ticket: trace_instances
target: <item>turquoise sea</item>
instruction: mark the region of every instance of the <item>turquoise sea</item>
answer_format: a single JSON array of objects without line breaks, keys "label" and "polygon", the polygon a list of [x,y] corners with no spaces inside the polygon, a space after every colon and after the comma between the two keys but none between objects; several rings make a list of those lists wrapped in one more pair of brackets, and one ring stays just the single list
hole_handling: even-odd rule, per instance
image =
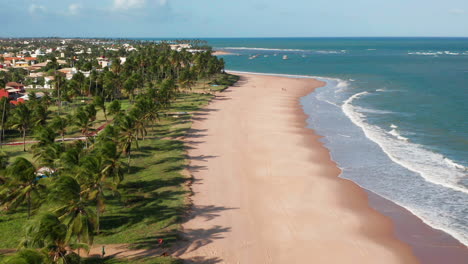
[{"label": "turquoise sea", "polygon": [[303,77],[316,77],[327,82],[327,86],[319,89],[302,99],[304,110],[310,114],[309,126],[323,136],[323,141],[330,150],[332,157],[343,171],[341,176],[406,208],[432,227],[443,230],[468,246],[468,38],[256,38],[241,39],[206,39],[216,49],[236,53],[224,57],[228,70],[288,75],[299,75]]}]

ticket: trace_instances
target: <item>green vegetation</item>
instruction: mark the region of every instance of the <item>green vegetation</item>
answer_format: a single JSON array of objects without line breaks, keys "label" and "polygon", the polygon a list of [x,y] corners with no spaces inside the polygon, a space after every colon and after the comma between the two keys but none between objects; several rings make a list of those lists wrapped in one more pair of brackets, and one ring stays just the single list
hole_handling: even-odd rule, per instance
[{"label": "green vegetation", "polygon": [[[10,142],[34,140],[34,144],[14,145],[3,145],[2,150],[9,159],[0,170],[0,206],[4,209],[0,214],[0,248],[20,248],[18,252],[2,261],[9,263],[79,263],[80,258],[76,253],[86,251],[94,244],[128,244],[132,248],[158,248],[158,239],[164,239],[163,247],[170,247],[178,238],[181,220],[188,206],[187,202],[189,177],[182,172],[186,165],[185,148],[181,138],[191,126],[191,117],[187,112],[194,111],[207,104],[214,95],[207,93],[207,85],[215,85],[211,91],[224,89],[236,81],[235,77],[223,74],[224,62],[211,55],[210,51],[192,54],[183,50],[179,52],[173,51],[165,44],[148,44],[140,46],[138,52],[131,53],[125,64],[114,64],[100,72],[94,70],[89,77],[72,79],[56,78],[53,95],[40,98],[32,96],[30,100],[15,107],[5,103],[1,110],[5,112],[4,121],[5,136],[2,142]],[[140,260],[84,259],[82,263],[179,263],[170,256]]]},{"label": "green vegetation", "polygon": [[139,264],[180,264],[184,263],[180,260],[168,257],[155,257],[155,258],[133,259],[132,260],[124,259],[107,258],[103,259],[99,258],[90,258],[83,261],[82,264],[128,264],[132,263]]}]

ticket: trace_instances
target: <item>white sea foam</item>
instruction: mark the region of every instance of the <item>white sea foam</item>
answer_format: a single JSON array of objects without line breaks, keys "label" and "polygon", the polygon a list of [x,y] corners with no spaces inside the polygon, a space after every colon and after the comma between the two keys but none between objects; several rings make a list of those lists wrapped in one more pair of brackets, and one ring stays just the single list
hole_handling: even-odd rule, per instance
[{"label": "white sea foam", "polygon": [[459,164],[448,158],[444,158],[444,161],[451,166],[462,171],[467,171],[468,169],[468,168],[460,164]]},{"label": "white sea foam", "polygon": [[388,90],[385,89],[376,89],[377,92],[384,92]]},{"label": "white sea foam", "polygon": [[314,50],[294,49],[289,49],[269,48],[249,47],[223,47],[225,48],[220,48],[218,49],[227,50],[242,50],[265,51],[286,52],[304,52],[322,54],[343,54],[349,52],[346,50]]},{"label": "white sea foam", "polygon": [[337,107],[340,108],[340,105],[337,104],[328,100],[324,99],[323,101],[329,104]]},{"label": "white sea foam", "polygon": [[352,137],[348,135],[338,134],[340,136],[348,138],[350,138]]},{"label": "white sea foam", "polygon": [[[466,167],[456,163],[440,154],[427,150],[420,145],[410,142],[404,137],[403,138],[398,130],[398,126],[391,124],[391,131],[386,131],[377,126],[371,125],[366,122],[366,116],[358,111],[352,103],[360,98],[369,94],[368,92],[362,92],[353,95],[346,100],[341,107],[346,116],[356,125],[362,129],[366,137],[378,144],[385,154],[394,162],[422,176],[427,181],[448,188],[452,191],[461,192],[463,197],[468,192],[467,188],[460,184],[460,180],[468,178]],[[413,206],[409,206],[403,202],[393,201],[404,207],[420,218],[427,224],[435,228],[442,230],[451,235],[462,243],[468,246],[468,236],[462,230],[466,230],[456,222],[452,222],[449,215],[441,217],[439,214],[438,204],[434,204],[433,208],[428,207],[424,209]],[[448,201],[454,198],[449,194],[444,200],[442,192],[437,195],[442,195],[441,200]],[[463,214],[463,212],[455,211],[459,214]],[[460,210],[455,208],[449,210]]]},{"label": "white sea foam", "polygon": [[352,105],[353,101],[368,94],[368,92],[361,92],[352,96],[345,101],[342,106],[343,111],[351,120],[354,123],[362,129],[367,137],[379,145],[384,152],[396,163],[408,169],[421,175],[425,180],[451,189],[457,191],[468,193],[468,189],[461,185],[460,181],[468,176],[465,173],[448,165],[443,155],[428,150],[418,144],[404,141],[396,136],[400,134],[393,133],[396,138],[389,137],[388,132],[377,126],[366,123],[366,116],[359,111],[359,107]]},{"label": "white sea foam", "polygon": [[339,80],[339,81],[337,85],[338,88],[341,88],[346,87],[350,84],[346,81],[344,80]]},{"label": "white sea foam", "polygon": [[344,80],[338,79],[337,78],[337,83],[336,87],[339,88],[334,91],[335,95],[336,93],[340,93],[347,89],[349,86],[349,82]]},{"label": "white sea foam", "polygon": [[401,134],[395,129],[393,129],[388,132],[388,133],[393,136],[400,140],[405,141],[405,142],[409,141],[409,139],[405,137],[401,136]]},{"label": "white sea foam", "polygon": [[228,50],[249,50],[266,51],[306,51],[308,50],[296,49],[283,49],[269,48],[265,48],[247,47],[226,47],[221,49]]},{"label": "white sea foam", "polygon": [[340,51],[336,50],[318,50],[316,51],[311,51],[313,52],[321,54],[340,54],[347,53],[347,51],[345,50],[338,50]]},{"label": "white sea foam", "polygon": [[434,56],[443,54],[443,52],[408,52],[408,55],[417,55],[430,56]]},{"label": "white sea foam", "polygon": [[363,113],[380,114],[394,114],[395,112],[383,110],[376,109],[372,109],[358,106],[355,106],[355,111],[356,109],[359,113]]},{"label": "white sea foam", "polygon": [[461,53],[463,52],[445,51],[416,51],[414,52],[409,52],[406,54],[411,55],[416,55],[429,56],[448,55],[454,56],[463,55],[468,55],[468,53],[465,52]]}]

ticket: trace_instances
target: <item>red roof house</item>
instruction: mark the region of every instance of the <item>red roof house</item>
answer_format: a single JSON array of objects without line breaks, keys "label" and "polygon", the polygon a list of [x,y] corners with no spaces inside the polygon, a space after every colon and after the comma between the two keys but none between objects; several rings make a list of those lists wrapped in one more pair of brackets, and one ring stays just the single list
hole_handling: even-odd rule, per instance
[{"label": "red roof house", "polygon": [[20,104],[25,102],[25,100],[21,98],[18,98],[20,99],[10,101],[11,104],[16,105]]},{"label": "red roof house", "polygon": [[0,98],[7,97],[9,96],[9,93],[3,88],[1,89],[0,90]]},{"label": "red roof house", "polygon": [[20,93],[21,92],[25,92],[24,85],[19,83],[13,82],[9,82],[6,84],[6,88],[15,89],[15,90],[18,89]]}]

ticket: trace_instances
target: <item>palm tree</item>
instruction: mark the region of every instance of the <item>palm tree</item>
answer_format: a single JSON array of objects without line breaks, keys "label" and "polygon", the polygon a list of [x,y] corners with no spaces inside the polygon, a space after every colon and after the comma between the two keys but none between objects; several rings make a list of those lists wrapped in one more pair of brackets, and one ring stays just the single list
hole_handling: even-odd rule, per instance
[{"label": "palm tree", "polygon": [[[75,125],[79,127],[83,136],[86,137],[88,132],[91,127],[92,123],[89,117],[88,113],[86,113],[84,109],[80,108],[79,108],[75,115],[74,121]],[[87,146],[87,140],[85,137],[86,143]]]},{"label": "palm tree", "polygon": [[14,109],[12,118],[11,119],[11,127],[17,129],[22,133],[23,141],[23,151],[26,151],[26,145],[25,140],[27,131],[31,128],[32,124],[32,112],[29,108],[25,103],[21,103]]},{"label": "palm tree", "polygon": [[45,263],[46,259],[46,256],[40,252],[36,250],[32,249],[22,249],[14,254],[14,255],[7,258],[1,263],[10,264],[41,264]]},{"label": "palm tree", "polygon": [[127,157],[127,160],[128,172],[130,172],[131,150],[133,144],[134,142],[136,146],[138,149],[137,129],[136,131],[135,120],[132,116],[125,115],[119,120],[120,136],[120,145],[123,152]]},{"label": "palm tree", "polygon": [[168,108],[172,100],[176,97],[176,93],[175,89],[176,87],[174,81],[171,79],[165,79],[161,84],[157,94],[157,98],[156,99],[162,108]]},{"label": "palm tree", "polygon": [[33,113],[32,112],[35,121],[35,125],[39,125],[43,126],[47,124],[46,123],[48,119],[51,112],[49,111],[45,105],[36,103],[37,104],[34,104],[32,109]]},{"label": "palm tree", "polygon": [[33,156],[39,164],[39,165],[52,168],[54,171],[57,167],[57,163],[60,159],[60,157],[64,150],[64,146],[62,144],[56,143],[52,143],[52,144],[37,148],[34,149]]},{"label": "palm tree", "polygon": [[51,127],[57,131],[60,135],[62,139],[62,145],[64,142],[64,135],[66,134],[69,123],[70,118],[69,116],[63,117],[56,115],[51,121]]},{"label": "palm tree", "polygon": [[90,121],[95,121],[96,119],[97,111],[94,104],[88,104],[84,109],[84,110],[88,117]]},{"label": "palm tree", "polygon": [[5,206],[7,210],[11,208],[16,208],[25,202],[27,203],[28,213],[28,219],[31,215],[31,210],[33,198],[40,197],[40,190],[46,188],[39,183],[40,179],[37,179],[36,170],[35,166],[31,162],[24,158],[19,157],[9,166],[7,168],[7,176],[12,180],[9,184],[10,190],[11,190],[6,199]]},{"label": "palm tree", "polygon": [[31,248],[40,248],[46,257],[53,263],[77,263],[69,260],[76,258],[76,254],[69,250],[79,249],[83,248],[89,251],[89,245],[82,243],[71,243],[71,237],[69,236],[71,228],[65,224],[55,215],[51,213],[47,213],[40,215],[26,226],[26,235],[20,243],[20,248],[24,249]]},{"label": "palm tree", "polygon": [[104,97],[99,96],[95,96],[93,100],[93,104],[102,109],[105,117],[106,122],[107,121],[107,117],[106,110],[105,102],[103,98]]},{"label": "palm tree", "polygon": [[7,165],[8,165],[8,161],[9,157],[8,154],[2,151],[0,151],[0,170],[2,170],[6,169]]},{"label": "palm tree", "polygon": [[93,234],[96,223],[96,218],[91,209],[87,206],[87,202],[84,190],[82,190],[78,182],[73,178],[69,176],[62,176],[56,180],[52,186],[48,198],[52,205],[52,211],[66,227],[66,232],[65,241],[70,241],[71,237],[76,237],[79,243],[83,243],[92,244],[93,240]]},{"label": "palm tree", "polygon": [[112,101],[109,105],[108,110],[109,110],[109,114],[114,115],[115,115],[121,112],[121,106],[120,101],[116,100]]},{"label": "palm tree", "polygon": [[123,87],[126,93],[129,97],[130,101],[133,101],[135,92],[138,82],[138,78],[137,74],[134,74],[124,82]]},{"label": "palm tree", "polygon": [[146,124],[149,123],[155,125],[154,124],[155,120],[159,119],[159,115],[160,107],[155,101],[153,97],[154,95],[153,93],[154,89],[150,89],[146,96],[140,100],[138,102],[135,106],[135,108],[139,108],[139,118],[144,122],[141,122],[143,126],[142,128],[143,130],[139,132],[142,136],[147,134],[146,129]]},{"label": "palm tree", "polygon": [[61,162],[60,170],[71,173],[75,172],[78,165],[80,164],[81,158],[85,156],[86,154],[84,150],[85,143],[81,141],[76,141],[68,145],[65,151],[61,153],[60,158],[60,164]]},{"label": "palm tree", "polygon": [[4,136],[5,124],[6,123],[7,123],[10,110],[10,106],[9,99],[8,97],[4,97],[0,99],[1,114],[1,124],[0,143],[0,149],[2,146]]},{"label": "palm tree", "polygon": [[195,82],[191,72],[190,69],[187,69],[183,70],[179,77],[178,82],[180,88],[190,90],[194,84]]},{"label": "palm tree", "polygon": [[103,165],[102,172],[108,178],[112,178],[115,185],[117,186],[123,179],[124,174],[123,172],[124,164],[120,160],[121,153],[118,151],[117,144],[112,141],[108,140],[103,140],[99,145],[97,149],[99,155],[103,157],[104,161]]},{"label": "palm tree", "polygon": [[86,193],[88,200],[96,202],[96,232],[99,233],[99,227],[100,217],[101,213],[105,211],[105,201],[104,190],[108,184],[106,183],[107,173],[105,173],[104,168],[106,167],[104,158],[100,155],[88,155],[83,158],[81,162],[81,166],[79,171],[77,177],[82,184],[83,188],[83,193]]},{"label": "palm tree", "polygon": [[35,144],[34,147],[43,147],[54,143],[57,135],[55,131],[51,128],[49,127],[38,127],[35,132],[35,137],[38,142],[38,143]]},{"label": "palm tree", "polygon": [[63,89],[64,86],[65,88],[66,79],[62,74],[62,73],[56,71],[54,74],[54,78],[53,82],[55,90],[56,94],[57,92],[58,104],[58,112],[60,115],[62,105]]},{"label": "palm tree", "polygon": [[144,115],[146,111],[149,111],[144,103],[142,103],[132,109],[129,114],[134,120],[134,127],[137,133],[137,139],[139,135],[144,141],[144,137],[147,135],[146,124],[147,120],[144,119]]},{"label": "palm tree", "polygon": [[50,166],[55,168],[55,162],[60,158],[60,154],[63,150],[62,145],[55,143],[55,139],[57,135],[53,129],[49,127],[39,127],[36,131],[35,138],[39,141],[32,146],[33,154],[34,158],[36,158],[42,166]]}]

